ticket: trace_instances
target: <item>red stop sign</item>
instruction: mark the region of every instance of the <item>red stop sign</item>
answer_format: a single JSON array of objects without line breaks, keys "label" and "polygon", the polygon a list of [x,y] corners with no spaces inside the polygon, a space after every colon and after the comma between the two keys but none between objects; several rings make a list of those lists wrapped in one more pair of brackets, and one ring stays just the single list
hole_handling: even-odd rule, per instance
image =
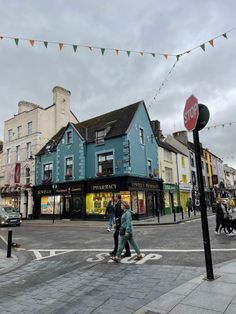
[{"label": "red stop sign", "polygon": [[197,122],[199,114],[199,112],[198,99],[193,95],[191,95],[187,100],[185,106],[183,115],[184,119],[184,123],[185,127],[188,131],[191,131],[195,129]]}]

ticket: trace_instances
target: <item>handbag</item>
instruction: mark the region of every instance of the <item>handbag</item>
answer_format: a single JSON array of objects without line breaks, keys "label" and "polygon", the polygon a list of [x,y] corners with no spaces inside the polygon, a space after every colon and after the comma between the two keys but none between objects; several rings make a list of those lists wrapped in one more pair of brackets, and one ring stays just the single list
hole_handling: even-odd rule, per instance
[{"label": "handbag", "polygon": [[124,236],[126,231],[126,228],[122,227],[120,227],[120,231],[119,232],[120,236]]}]

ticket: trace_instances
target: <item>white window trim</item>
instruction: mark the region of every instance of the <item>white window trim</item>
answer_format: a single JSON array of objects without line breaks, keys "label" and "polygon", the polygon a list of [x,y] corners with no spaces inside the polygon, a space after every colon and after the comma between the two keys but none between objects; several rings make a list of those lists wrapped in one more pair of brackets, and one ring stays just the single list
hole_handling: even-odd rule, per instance
[{"label": "white window trim", "polygon": [[65,181],[66,173],[66,159],[71,158],[72,158],[72,179],[74,179],[74,167],[75,169],[74,160],[74,155],[66,155],[68,156],[64,156],[64,179]]},{"label": "white window trim", "polygon": [[113,176],[115,173],[115,149],[106,149],[108,150],[104,150],[97,152],[95,152],[95,177],[98,172],[98,155],[100,155],[108,153],[112,153],[113,155]]}]

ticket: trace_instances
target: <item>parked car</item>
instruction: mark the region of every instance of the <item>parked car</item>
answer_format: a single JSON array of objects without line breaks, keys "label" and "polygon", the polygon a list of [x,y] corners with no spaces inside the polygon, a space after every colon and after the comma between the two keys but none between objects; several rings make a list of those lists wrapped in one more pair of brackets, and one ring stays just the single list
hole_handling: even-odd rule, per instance
[{"label": "parked car", "polygon": [[16,208],[11,207],[7,206],[1,206],[0,209],[0,226],[10,225],[13,226],[20,226],[22,221],[21,218],[21,216],[18,209]]}]

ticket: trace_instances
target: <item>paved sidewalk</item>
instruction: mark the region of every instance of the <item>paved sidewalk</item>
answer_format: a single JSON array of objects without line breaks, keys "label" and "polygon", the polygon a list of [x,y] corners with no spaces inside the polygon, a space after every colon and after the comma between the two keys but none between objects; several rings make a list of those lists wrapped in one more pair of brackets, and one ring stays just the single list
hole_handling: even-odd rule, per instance
[{"label": "paved sidewalk", "polygon": [[168,313],[173,314],[218,314],[222,313],[227,314],[236,314],[236,260],[226,263],[221,266],[215,268],[215,280],[211,281],[204,280],[204,276],[200,276],[193,279],[172,290],[149,303],[134,313],[138,314],[142,314],[146,313],[151,314],[157,313],[160,314],[164,314]]}]

